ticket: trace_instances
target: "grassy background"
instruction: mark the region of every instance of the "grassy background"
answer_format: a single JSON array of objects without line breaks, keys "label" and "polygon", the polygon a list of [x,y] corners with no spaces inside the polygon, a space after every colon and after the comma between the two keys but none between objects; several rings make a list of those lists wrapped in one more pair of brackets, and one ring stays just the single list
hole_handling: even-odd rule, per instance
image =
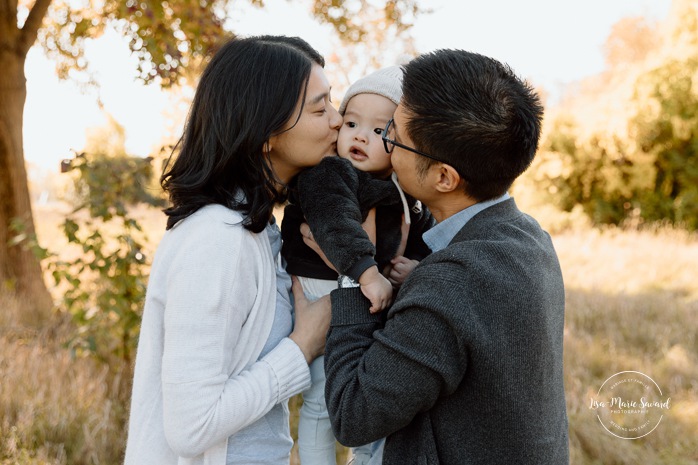
[{"label": "grassy background", "polygon": [[[698,464],[698,267],[698,238],[692,234],[666,227],[642,230],[610,228],[602,230],[592,229],[573,214],[564,214],[549,209],[532,207],[535,215],[553,235],[566,283],[565,378],[570,429],[571,463],[576,465],[641,463],[675,465]],[[106,367],[91,359],[74,359],[62,346],[73,328],[59,313],[48,323],[37,324],[25,319],[10,296],[0,292],[0,464],[120,464],[124,449],[128,399],[122,386],[130,380],[129,367]],[[671,407],[658,429],[639,440],[621,440],[610,435],[601,428],[594,413],[588,409],[589,398],[606,378],[621,370],[636,370],[650,375],[671,398]],[[68,207],[53,205],[37,210],[38,232],[41,244],[57,251],[64,245],[57,227]],[[149,232],[152,249],[164,231],[164,217],[156,210],[140,209],[133,212]],[[296,397],[290,401],[295,424],[300,400]],[[347,450],[338,446],[339,463],[346,462]],[[292,463],[298,463],[295,450]]]}]

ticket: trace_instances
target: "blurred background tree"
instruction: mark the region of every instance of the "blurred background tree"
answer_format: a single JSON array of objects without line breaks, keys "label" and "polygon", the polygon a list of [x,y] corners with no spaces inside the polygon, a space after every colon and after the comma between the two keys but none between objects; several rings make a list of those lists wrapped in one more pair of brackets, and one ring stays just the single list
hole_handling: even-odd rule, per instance
[{"label": "blurred background tree", "polygon": [[[83,52],[86,40],[100,36],[107,27],[113,28],[128,38],[130,50],[138,59],[138,76],[142,81],[166,87],[174,85],[203,66],[221,41],[234,35],[224,27],[231,0],[33,0],[0,0],[0,85],[0,285],[17,293],[28,314],[33,314],[38,321],[52,305],[51,298],[43,281],[41,266],[29,249],[13,239],[10,224],[19,220],[24,226],[24,235],[31,238],[35,230],[31,207],[23,150],[22,127],[26,88],[24,65],[28,51],[37,40],[55,61],[59,76],[66,78],[89,68]],[[410,28],[414,15],[418,13],[417,0],[391,1],[380,3],[363,0],[317,0],[312,3],[312,11],[319,21],[331,24],[343,41],[360,41],[375,27],[394,28],[402,33]],[[263,8],[264,0],[248,0],[250,4]]]},{"label": "blurred background tree", "polygon": [[627,18],[616,24],[606,44],[607,72],[583,83],[579,90],[558,108],[548,114],[540,159],[535,168],[537,178],[553,202],[567,212],[579,205],[594,224],[608,224],[669,222],[693,230],[698,229],[698,163],[696,159],[698,148],[698,4],[690,0],[675,0],[668,19],[661,24],[650,24],[639,18]]}]

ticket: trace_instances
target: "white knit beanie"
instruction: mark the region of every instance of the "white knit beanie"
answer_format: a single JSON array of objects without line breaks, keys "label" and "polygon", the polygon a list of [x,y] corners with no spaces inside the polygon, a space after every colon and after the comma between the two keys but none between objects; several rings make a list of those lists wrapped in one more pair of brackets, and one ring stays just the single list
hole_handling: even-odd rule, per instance
[{"label": "white knit beanie", "polygon": [[397,105],[402,97],[402,78],[403,74],[401,66],[391,66],[386,68],[381,69],[358,80],[351,85],[347,91],[341,103],[338,111],[343,117],[347,105],[350,99],[356,95],[367,93],[380,95],[389,99]]}]

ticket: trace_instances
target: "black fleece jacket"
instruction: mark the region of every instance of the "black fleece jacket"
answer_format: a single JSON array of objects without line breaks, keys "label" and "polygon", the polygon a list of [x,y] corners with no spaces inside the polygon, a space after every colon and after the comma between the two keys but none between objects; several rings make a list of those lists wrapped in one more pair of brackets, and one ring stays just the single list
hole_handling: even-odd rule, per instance
[{"label": "black fleece jacket", "polygon": [[[301,223],[307,222],[317,243],[338,271],[357,280],[364,271],[375,264],[381,272],[395,255],[400,243],[404,209],[398,189],[391,180],[378,179],[353,167],[348,160],[337,157],[327,157],[316,166],[301,173],[291,188],[290,202],[285,208],[281,227],[283,242],[281,253],[287,263],[287,270],[290,274],[319,279],[337,279],[337,273],[325,265],[318,255],[304,243],[299,230]],[[432,215],[413,198],[406,195],[411,221],[404,257],[420,261],[431,252],[422,239],[422,234],[435,224]],[[373,245],[361,225],[370,210],[376,207],[377,245]]]}]

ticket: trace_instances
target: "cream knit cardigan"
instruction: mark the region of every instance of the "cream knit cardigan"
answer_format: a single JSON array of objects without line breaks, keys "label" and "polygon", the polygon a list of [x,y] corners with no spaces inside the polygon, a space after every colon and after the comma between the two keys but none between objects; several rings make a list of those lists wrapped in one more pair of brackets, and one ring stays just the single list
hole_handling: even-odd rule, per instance
[{"label": "cream knit cardigan", "polygon": [[155,256],[148,287],[136,360],[125,465],[225,465],[228,437],[261,418],[276,404],[306,389],[310,384],[309,368],[300,349],[292,340],[285,338],[260,361],[258,357],[269,335],[275,314],[276,288],[275,262],[266,232],[255,234],[242,227],[240,213],[218,205],[209,205],[196,212],[165,233]]}]

